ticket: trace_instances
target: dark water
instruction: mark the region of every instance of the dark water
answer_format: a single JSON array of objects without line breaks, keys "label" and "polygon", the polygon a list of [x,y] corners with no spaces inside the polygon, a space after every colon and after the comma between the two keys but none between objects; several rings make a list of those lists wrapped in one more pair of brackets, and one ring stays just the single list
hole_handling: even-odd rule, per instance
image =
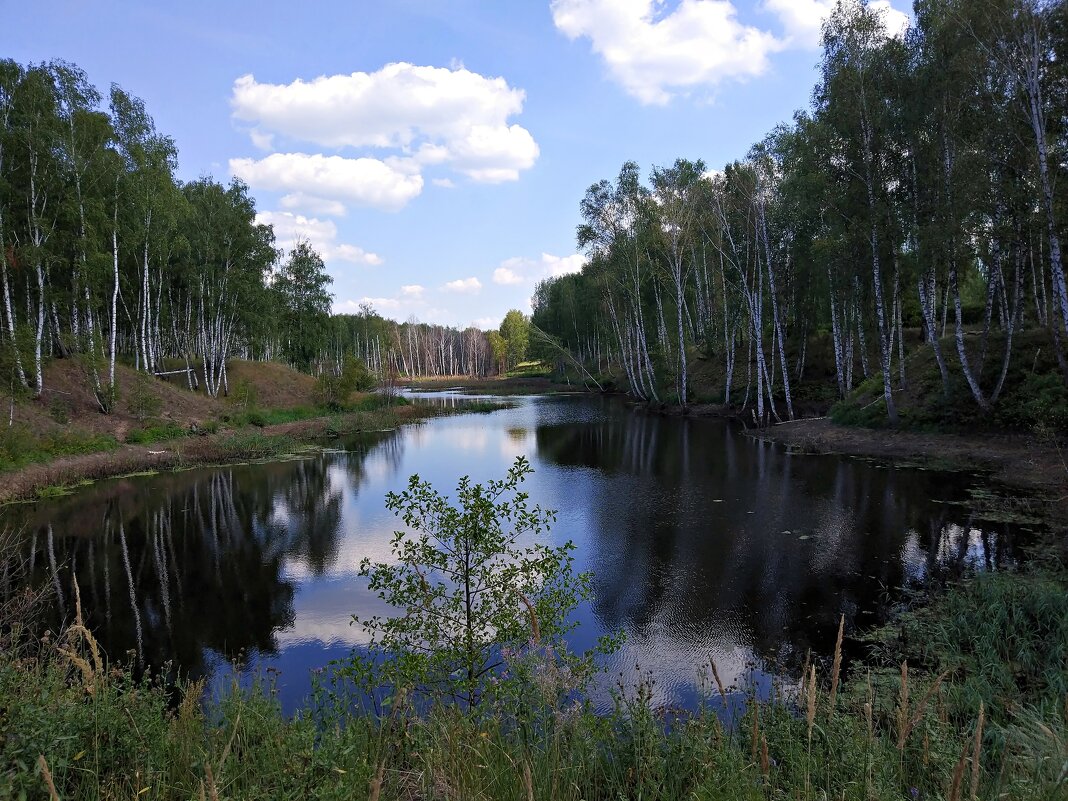
[{"label": "dark water", "polygon": [[384,611],[356,573],[360,559],[389,560],[389,537],[398,524],[384,506],[385,492],[401,489],[413,472],[446,490],[464,473],[479,481],[501,477],[517,455],[525,455],[537,470],[525,486],[535,501],[560,510],[552,540],[574,540],[578,567],[594,571],[595,600],[580,610],[574,648],[589,647],[602,632],[623,629],[628,641],[607,667],[612,681],[623,671],[631,681],[636,665],[654,676],[657,702],[692,705],[699,690],[699,671],[713,657],[725,681],[767,683],[771,675],[797,666],[808,649],[824,654],[832,648],[840,613],[851,631],[883,620],[900,589],[968,569],[995,569],[1019,560],[1026,534],[1005,523],[985,523],[970,510],[968,490],[980,480],[960,475],[884,467],[852,459],[791,455],[778,446],[754,441],[722,421],[650,417],[607,398],[519,398],[516,408],[432,420],[425,424],[336,444],[339,451],[293,461],[208,469],[103,482],[68,497],[4,510],[4,524],[25,526],[34,576],[55,586],[56,600],[47,624],[54,630],[73,615],[71,572],[76,573],[87,620],[113,659],[127,653],[145,666],[174,665],[187,675],[228,682],[234,661],[241,675],[272,669],[285,707],[294,708],[309,691],[311,672],[363,642],[350,617]]}]

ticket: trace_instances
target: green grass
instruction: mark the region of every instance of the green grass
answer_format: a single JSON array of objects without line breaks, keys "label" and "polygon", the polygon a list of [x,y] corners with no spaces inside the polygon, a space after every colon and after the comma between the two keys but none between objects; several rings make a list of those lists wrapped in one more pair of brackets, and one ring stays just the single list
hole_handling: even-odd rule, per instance
[{"label": "green grass", "polygon": [[187,429],[172,421],[159,421],[150,423],[139,429],[133,429],[128,432],[126,438],[126,443],[143,444],[148,444],[180,438],[190,433]]},{"label": "green grass", "polygon": [[47,462],[61,457],[114,450],[119,444],[113,436],[74,430],[39,436],[23,426],[17,424],[0,429],[0,471],[20,468],[35,463]]},{"label": "green grass", "polygon": [[[617,694],[616,709],[600,716],[580,705],[557,704],[539,686],[496,708],[465,712],[445,704],[416,712],[401,700],[382,718],[331,694],[328,682],[296,716],[285,717],[268,686],[230,690],[201,704],[203,684],[181,681],[172,689],[94,660],[90,639],[73,630],[60,639],[66,655],[49,644],[0,656],[0,797],[47,798],[41,756],[61,798],[490,799],[588,801],[703,799],[983,799],[1064,799],[1068,790],[1068,726],[1063,669],[1068,630],[1064,573],[1041,573],[988,575],[949,589],[922,612],[908,614],[879,634],[875,663],[885,659],[894,668],[856,666],[834,690],[833,666],[817,661],[814,684],[776,686],[773,702],[756,703],[751,695],[739,718],[721,717],[714,677],[708,703],[694,713],[655,708],[650,682]],[[904,681],[897,660],[908,658]]]},{"label": "green grass", "polygon": [[[234,432],[294,422],[325,418],[336,420],[346,415],[377,415],[373,422],[361,418],[337,427],[346,431],[364,430],[370,426],[380,428],[397,426],[398,418],[390,409],[408,405],[410,401],[401,397],[390,398],[379,394],[368,394],[357,398],[338,411],[310,406],[285,409],[260,410],[256,409],[226,414],[219,420],[209,420],[189,429],[173,421],[150,420],[126,434],[126,443],[146,445],[181,439],[191,436],[217,434],[224,425]],[[71,429],[45,435],[36,434],[25,426],[16,425],[0,428],[0,471],[17,469],[34,463],[45,463],[67,456],[114,451],[121,444],[114,436]],[[223,441],[228,449],[231,444],[253,439],[232,436]],[[237,454],[244,453],[239,446],[233,445]]]}]

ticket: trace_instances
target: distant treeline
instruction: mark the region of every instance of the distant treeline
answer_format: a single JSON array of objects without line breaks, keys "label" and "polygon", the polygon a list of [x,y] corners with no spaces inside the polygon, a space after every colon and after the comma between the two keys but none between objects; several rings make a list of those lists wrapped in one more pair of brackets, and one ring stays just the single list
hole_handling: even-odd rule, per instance
[{"label": "distant treeline", "polygon": [[616,370],[637,398],[685,403],[691,395],[686,354],[698,347],[724,374],[726,404],[753,404],[759,416],[793,417],[795,389],[806,369],[806,344],[818,333],[832,342],[838,396],[845,397],[863,378],[878,378],[888,419],[897,420],[894,392],[907,383],[905,329],[917,330],[938,361],[943,394],[968,396],[985,413],[1002,397],[1014,340],[1026,330],[1045,334],[1065,376],[1068,305],[1061,245],[1068,202],[1068,8],[1063,0],[919,0],[914,7],[915,23],[903,36],[889,36],[877,9],[857,0],[841,0],[824,26],[822,62],[811,108],[775,129],[742,159],[713,172],[701,161],[679,160],[669,167],[654,167],[645,185],[636,164],[626,163],[615,180],[593,184],[582,201],[578,241],[590,258],[583,272],[542,282],[535,296],[533,322],[590,365]]},{"label": "distant treeline", "polygon": [[273,228],[256,223],[256,209],[247,187],[236,180],[225,186],[207,177],[184,184],[176,179],[177,153],[173,140],[157,130],[143,103],[113,84],[106,101],[77,66],[61,61],[27,66],[0,59],[0,368],[3,386],[40,396],[45,392],[44,365],[50,357],[78,358],[103,412],[112,410],[117,395],[115,362],[120,358],[149,373],[185,372],[187,381],[214,396],[228,391],[226,364],[229,358],[278,359],[310,372],[338,369],[345,354],[360,356],[377,371],[405,374],[487,373],[499,367],[490,337],[478,331],[386,321],[369,310],[357,317],[330,317],[329,279],[321,258],[307,242],[298,242],[288,254],[275,249]]}]

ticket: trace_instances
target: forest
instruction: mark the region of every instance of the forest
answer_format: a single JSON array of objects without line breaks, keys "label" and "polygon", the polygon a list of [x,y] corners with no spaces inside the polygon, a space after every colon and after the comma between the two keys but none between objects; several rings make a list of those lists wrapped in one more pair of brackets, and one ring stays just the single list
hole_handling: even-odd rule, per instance
[{"label": "forest", "polygon": [[411,321],[397,325],[365,307],[360,314],[331,316],[330,278],[321,257],[307,241],[298,241],[288,253],[276,248],[272,227],[257,223],[255,203],[246,186],[234,179],[227,186],[207,177],[184,183],[177,179],[177,150],[173,140],[157,129],[143,102],[113,85],[106,100],[77,66],[61,61],[25,66],[3,59],[0,66],[0,272],[3,298],[0,352],[4,389],[40,398],[46,391],[44,365],[52,357],[77,359],[103,413],[111,413],[117,396],[116,360],[155,375],[184,375],[188,385],[215,397],[229,392],[228,359],[279,360],[307,372],[340,371],[346,358],[357,356],[380,375],[485,375],[499,368],[503,345],[474,328],[461,330]]},{"label": "forest", "polygon": [[229,394],[228,359],[276,360],[316,375],[342,372],[346,360],[359,359],[378,377],[497,375],[532,354],[646,402],[678,406],[713,401],[766,422],[793,419],[867,388],[883,421],[896,424],[916,353],[928,354],[939,381],[918,374],[911,390],[990,418],[1006,398],[1042,397],[1038,412],[1055,428],[1068,424],[1068,304],[1062,250],[1068,125],[1068,20],[1064,3],[940,0],[916,3],[914,24],[901,36],[889,36],[879,10],[856,0],[843,0],[824,25],[822,58],[810,108],[770,132],[742,158],[716,170],[698,158],[652,168],[646,181],[637,163],[625,162],[615,178],[594,183],[581,201],[577,241],[589,259],[581,273],[546,280],[537,286],[529,331],[522,313],[511,313],[499,332],[387,320],[365,304],[356,315],[331,315],[330,275],[309,241],[278,250],[271,226],[258,224],[254,200],[241,181],[178,180],[176,143],[157,129],[143,102],[113,85],[105,98],[78,67],[61,61],[26,66],[0,61],[0,363],[8,393],[41,398],[47,391],[44,364],[56,357],[77,360],[103,414],[111,413],[118,394],[116,360],[157,376],[172,375],[213,397]]},{"label": "forest", "polygon": [[[645,183],[638,164],[625,162],[616,178],[592,184],[582,201],[577,238],[589,259],[582,273],[548,280],[537,286],[532,322],[597,372],[616,371],[625,390],[640,400],[684,405],[694,400],[694,356],[715,365],[719,403],[751,410],[760,421],[794,419],[800,384],[815,381],[831,404],[867,381],[884,423],[898,422],[898,396],[908,385],[911,353],[932,355],[940,377],[925,391],[989,416],[1010,391],[1026,397],[1041,392],[1060,413],[1066,402],[1068,311],[1062,250],[1066,206],[1065,155],[1068,150],[1068,18],[1064,2],[1022,3],[1005,0],[919,0],[913,24],[903,36],[888,36],[878,9],[855,0],[843,0],[824,25],[818,81],[809,107],[753,145],[745,157],[716,170],[700,160],[679,159],[669,166],[653,167]],[[827,353],[823,373],[816,376],[813,349]],[[1045,374],[1036,369],[1042,357],[1050,360]]]}]

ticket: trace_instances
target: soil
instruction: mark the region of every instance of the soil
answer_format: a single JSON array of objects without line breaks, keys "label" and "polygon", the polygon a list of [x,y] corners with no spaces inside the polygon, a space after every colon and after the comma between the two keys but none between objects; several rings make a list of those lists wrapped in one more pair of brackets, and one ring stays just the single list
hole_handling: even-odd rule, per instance
[{"label": "soil", "polygon": [[[140,376],[134,369],[122,364],[116,364],[116,383],[120,389],[119,396],[111,415],[101,413],[82,366],[75,359],[55,359],[46,365],[42,398],[16,401],[12,416],[15,424],[24,426],[39,436],[72,430],[98,434],[110,434],[122,443],[130,431],[145,424],[131,410],[130,398]],[[150,379],[148,392],[159,401],[159,412],[151,416],[154,421],[174,422],[186,428],[220,417],[248,395],[254,406],[265,409],[287,409],[312,404],[315,379],[281,364],[233,360],[227,363],[231,398],[212,398],[203,393],[203,381],[198,391],[189,391],[185,373]],[[185,365],[177,362],[167,369],[179,369]],[[5,401],[4,415],[12,410]]]}]

